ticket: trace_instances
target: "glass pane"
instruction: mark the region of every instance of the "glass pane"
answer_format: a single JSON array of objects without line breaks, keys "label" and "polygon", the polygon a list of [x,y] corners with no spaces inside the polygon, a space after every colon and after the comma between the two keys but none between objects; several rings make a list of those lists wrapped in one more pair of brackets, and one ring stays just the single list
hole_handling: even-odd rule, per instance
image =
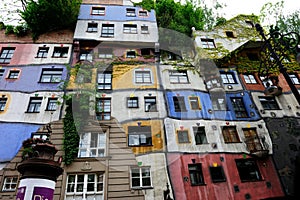
[{"label": "glass pane", "polygon": [[151,181],[150,177],[148,178],[143,178],[142,181],[142,186],[151,186]]}]

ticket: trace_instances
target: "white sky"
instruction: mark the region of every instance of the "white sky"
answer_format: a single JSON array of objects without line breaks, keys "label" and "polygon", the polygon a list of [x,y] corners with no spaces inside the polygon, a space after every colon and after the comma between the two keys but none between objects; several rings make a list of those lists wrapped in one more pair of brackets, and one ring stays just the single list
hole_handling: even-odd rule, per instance
[{"label": "white sky", "polygon": [[[228,19],[234,17],[239,14],[254,14],[259,15],[261,9],[263,5],[269,2],[275,3],[281,1],[279,0],[200,0],[200,2],[205,2],[209,8],[216,1],[222,4],[226,4],[227,6],[218,12]],[[300,10],[300,1],[298,0],[284,0],[284,4],[283,13],[287,14],[292,11],[299,10]],[[6,15],[7,14],[6,9],[4,5],[8,5],[12,6],[13,2],[17,2],[20,3],[20,1],[16,0],[0,0],[0,21],[7,19],[12,17]],[[12,22],[7,22],[10,23],[16,23],[16,21]],[[141,1],[139,0],[132,0],[135,1]],[[14,9],[17,6],[13,6]],[[197,0],[194,1],[197,2]]]}]

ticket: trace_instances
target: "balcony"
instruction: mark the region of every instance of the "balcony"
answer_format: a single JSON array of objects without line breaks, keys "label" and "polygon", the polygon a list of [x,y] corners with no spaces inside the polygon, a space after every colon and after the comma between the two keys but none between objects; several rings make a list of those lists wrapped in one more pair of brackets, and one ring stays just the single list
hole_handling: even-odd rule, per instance
[{"label": "balcony", "polygon": [[265,142],[265,138],[264,136],[260,137],[256,136],[254,136],[246,139],[245,142],[247,149],[250,153],[252,155],[255,157],[260,158],[264,158],[268,156],[269,150],[269,145]]}]

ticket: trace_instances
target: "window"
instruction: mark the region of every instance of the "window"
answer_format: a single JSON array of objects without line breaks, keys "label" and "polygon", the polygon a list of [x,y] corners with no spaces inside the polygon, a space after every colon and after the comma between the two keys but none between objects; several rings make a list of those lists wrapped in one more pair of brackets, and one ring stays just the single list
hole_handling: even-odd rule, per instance
[{"label": "window", "polygon": [[114,24],[102,24],[101,38],[102,37],[114,37]]},{"label": "window", "polygon": [[226,36],[230,38],[236,38],[236,34],[232,31],[225,31]]},{"label": "window", "polygon": [[188,79],[187,72],[186,70],[179,70],[181,71],[174,70],[170,70],[169,73],[169,78],[171,83],[189,83]]},{"label": "window", "polygon": [[126,16],[133,17],[135,17],[136,16],[135,11],[135,9],[133,8],[127,8],[126,11]]},{"label": "window", "polygon": [[45,110],[50,111],[55,111],[57,108],[57,98],[49,98],[48,101],[47,105],[47,109]]},{"label": "window", "polygon": [[139,11],[139,16],[148,16],[148,12],[146,11]]},{"label": "window", "polygon": [[209,143],[207,141],[205,130],[205,127],[193,127],[194,136],[196,145],[205,144]]},{"label": "window", "polygon": [[5,176],[3,185],[2,190],[3,192],[16,191],[18,180],[18,176],[7,176],[9,177],[6,177]]},{"label": "window", "polygon": [[5,69],[4,71],[4,69],[0,69],[0,78],[4,76]]},{"label": "window", "polygon": [[240,178],[242,182],[254,181],[258,181],[262,179],[257,165],[255,161],[251,159],[236,159],[236,164]]},{"label": "window", "polygon": [[17,79],[19,76],[20,70],[10,70],[9,72],[8,79]]},{"label": "window", "polygon": [[257,133],[255,128],[243,128],[243,130],[245,137],[245,142],[247,146],[247,148],[250,152],[254,152],[262,150],[262,146],[259,139],[257,135]]},{"label": "window", "polygon": [[209,39],[201,38],[201,43],[203,48],[207,48],[212,49],[216,48],[215,44],[213,39]]},{"label": "window", "polygon": [[138,108],[139,106],[138,101],[138,97],[127,97],[127,108]]},{"label": "window", "polygon": [[92,11],[91,14],[94,15],[105,15],[105,7],[92,7]]},{"label": "window", "polygon": [[39,47],[37,54],[37,58],[47,58],[48,53],[49,49],[48,47]]},{"label": "window", "polygon": [[151,187],[152,186],[151,179],[151,174],[150,167],[133,167],[135,168],[131,168],[131,186],[132,188],[136,188]]},{"label": "window", "polygon": [[79,148],[78,157],[104,157],[105,155],[106,139],[106,135],[103,133],[83,133],[80,135],[80,139]]},{"label": "window", "polygon": [[192,110],[201,110],[200,101],[199,103],[199,98],[198,97],[190,96],[189,98],[189,102]]},{"label": "window", "polygon": [[145,112],[156,112],[157,110],[156,101],[156,97],[144,97]]},{"label": "window", "polygon": [[40,109],[42,101],[43,98],[41,97],[31,97],[29,103],[28,107],[27,112],[32,113],[36,113],[40,112]]},{"label": "window", "polygon": [[178,130],[177,133],[178,143],[190,143],[189,139],[189,135],[187,130]]},{"label": "window", "polygon": [[202,166],[201,163],[197,163],[195,164],[188,164],[188,168],[190,176],[190,181],[192,186],[201,185],[205,184],[204,183],[204,179],[202,170]]},{"label": "window", "polygon": [[289,74],[290,79],[292,80],[293,84],[298,84],[296,85],[300,84],[300,81],[298,76],[296,75],[298,74]]},{"label": "window", "polygon": [[110,120],[111,118],[111,99],[109,98],[101,98],[97,99],[97,101],[96,116],[98,120]]},{"label": "window", "polygon": [[235,113],[236,118],[247,118],[248,116],[243,100],[243,98],[231,98],[231,102],[233,107],[233,109]]},{"label": "window", "polygon": [[244,79],[246,84],[257,84],[257,80],[256,80],[254,75],[250,74],[243,74]]},{"label": "window", "polygon": [[236,83],[236,81],[234,77],[234,73],[232,72],[221,72],[223,71],[220,72],[221,78],[224,84],[232,84]]},{"label": "window", "polygon": [[278,110],[279,108],[279,107],[275,99],[275,97],[272,97],[263,96],[259,97],[259,100],[262,105],[263,109],[268,110]]},{"label": "window", "polygon": [[152,141],[151,126],[128,126],[128,145],[131,146],[148,146],[152,145]]},{"label": "window", "polygon": [[125,33],[136,34],[137,32],[137,25],[135,24],[124,24],[123,27],[123,33]]},{"label": "window", "polygon": [[81,51],[80,54],[80,58],[79,58],[81,61],[86,60],[92,62],[93,60],[93,51],[89,50],[83,50],[85,51]]},{"label": "window", "polygon": [[141,49],[141,55],[143,56],[147,56],[151,55],[151,49],[149,48],[145,48]]},{"label": "window", "polygon": [[210,96],[212,103],[213,110],[227,110],[226,102],[225,98],[225,94],[221,92],[212,92],[211,91]]},{"label": "window", "polygon": [[110,48],[99,48],[98,52],[99,54],[99,58],[102,59],[109,59],[113,57],[113,50]]},{"label": "window", "polygon": [[1,63],[5,64],[10,63],[11,60],[13,56],[15,49],[14,47],[8,47],[6,48],[2,48],[2,50],[0,56],[0,63]]},{"label": "window", "polygon": [[184,97],[182,96],[174,96],[173,99],[175,112],[185,112],[187,111],[186,108],[184,100]]},{"label": "window", "polygon": [[146,34],[149,33],[148,26],[144,25],[142,25],[141,28],[141,32],[142,34]]},{"label": "window", "polygon": [[46,133],[40,133],[42,132],[36,133],[37,132],[31,134],[31,138],[36,138],[40,139],[45,140],[49,139],[50,134]]},{"label": "window", "polygon": [[216,183],[217,182],[225,182],[226,180],[225,173],[224,175],[223,167],[221,166],[212,166],[210,167],[209,168],[210,173],[212,181],[212,182]]},{"label": "window", "polygon": [[97,83],[98,83],[97,89],[100,90],[111,90],[112,88],[112,73],[110,72],[99,72],[98,75],[98,79]]},{"label": "window", "polygon": [[260,81],[261,79],[262,83],[264,86],[266,88],[272,85],[273,85],[273,83],[269,78],[261,77],[260,76]]},{"label": "window", "polygon": [[54,47],[53,57],[67,57],[69,48],[67,47]]},{"label": "window", "polygon": [[226,126],[222,127],[222,132],[225,144],[226,143],[235,143],[240,142],[239,138],[238,133],[235,126]]},{"label": "window", "polygon": [[136,51],[132,50],[133,51],[127,51],[126,54],[126,58],[135,58],[136,56]]},{"label": "window", "polygon": [[67,178],[66,200],[81,199],[103,199],[104,183],[104,175],[103,171],[98,173],[80,174],[69,174]]},{"label": "window", "polygon": [[43,69],[42,72],[40,80],[40,82],[45,83],[59,83],[61,81],[62,77],[63,69]]},{"label": "window", "polygon": [[6,104],[7,102],[7,98],[0,98],[0,111],[4,111],[5,109]]},{"label": "window", "polygon": [[98,30],[98,23],[88,23],[87,32],[97,32]]},{"label": "window", "polygon": [[138,70],[136,70],[135,73],[135,83],[141,84],[142,83],[149,83],[147,84],[151,83],[151,71],[147,70],[142,70],[144,71]]}]

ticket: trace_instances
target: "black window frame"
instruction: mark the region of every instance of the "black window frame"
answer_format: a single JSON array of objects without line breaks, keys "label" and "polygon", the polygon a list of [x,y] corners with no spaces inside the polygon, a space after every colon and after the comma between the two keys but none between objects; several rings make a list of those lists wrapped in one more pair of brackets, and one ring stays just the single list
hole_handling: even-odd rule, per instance
[{"label": "black window frame", "polygon": [[276,97],[266,96],[260,96],[258,97],[261,104],[264,110],[278,110],[280,109],[278,104],[275,98]]},{"label": "black window frame", "polygon": [[52,56],[54,58],[66,58],[68,57],[69,47],[66,47],[62,46],[60,47],[54,47],[53,53]]},{"label": "black window frame", "polygon": [[[55,68],[57,69],[51,68],[43,68],[41,74],[39,82],[42,83],[60,83],[62,80],[63,69],[61,68]],[[49,77],[49,81],[45,81],[45,77]]]},{"label": "black window frame", "polygon": [[0,100],[0,111],[4,111],[7,103],[7,99],[8,101],[7,97],[1,97]]},{"label": "black window frame", "polygon": [[188,172],[189,170],[190,180],[191,186],[194,186],[205,185],[204,177],[203,175],[202,164],[200,163],[196,163],[192,164],[188,164]]},{"label": "black window frame", "polygon": [[123,33],[128,34],[137,34],[138,33],[137,28],[137,24],[123,24]]},{"label": "black window frame", "polygon": [[17,48],[13,47],[2,47],[2,49],[0,55],[0,63],[3,64],[8,64],[10,63],[13,56],[15,52],[15,49]]},{"label": "black window frame", "polygon": [[9,72],[7,79],[18,79],[20,75],[21,70],[16,69],[15,71],[15,69],[11,69]]},{"label": "black window frame", "polygon": [[58,102],[58,98],[52,97],[54,98],[50,97],[52,98],[48,98],[47,107],[46,106],[46,111],[56,111],[57,110]]},{"label": "black window frame", "polygon": [[129,17],[136,17],[136,9],[134,8],[126,8],[126,16]]},{"label": "black window frame", "polygon": [[289,76],[291,80],[293,83],[293,84],[298,85],[300,84],[300,80],[298,74],[296,73],[289,73]]},{"label": "black window frame", "polygon": [[105,7],[92,7],[91,11],[91,15],[101,15],[101,16],[105,15],[105,11],[106,11]]},{"label": "black window frame", "polygon": [[262,177],[258,166],[255,160],[250,158],[250,159],[235,159],[236,165],[241,182],[249,182],[262,181]]},{"label": "black window frame", "polygon": [[[128,126],[128,146],[132,147],[135,146],[152,146],[152,135],[151,126]],[[131,142],[134,141],[130,138],[134,137],[136,137],[132,139],[139,139],[137,144]],[[136,141],[138,140],[134,140]]]},{"label": "black window frame", "polygon": [[98,32],[98,23],[93,22],[89,22],[87,27],[87,31],[85,32],[92,33]]},{"label": "black window frame", "polygon": [[152,97],[144,97],[144,100],[145,112],[157,112],[157,106],[156,97],[154,96],[150,96]]},{"label": "black window frame", "polygon": [[0,69],[0,80],[1,78],[2,76],[3,78],[5,71],[5,69]]},{"label": "black window frame", "polygon": [[126,58],[136,58],[137,56],[137,52],[134,50],[128,50],[130,51],[126,51]]},{"label": "black window frame", "polygon": [[110,71],[105,71],[103,72],[98,72],[97,79],[97,90],[112,90],[112,72]]},{"label": "black window frame", "polygon": [[115,31],[114,27],[115,28],[114,24],[102,24],[101,33],[101,37],[114,37],[114,29]]},{"label": "black window frame", "polygon": [[200,41],[201,39],[201,44],[204,49],[215,49],[216,47],[214,40],[215,39],[207,38],[201,38]]},{"label": "black window frame", "polygon": [[[30,98],[27,109],[26,113],[40,113],[41,109],[41,108],[43,97],[30,97]],[[34,107],[32,111],[30,110],[32,109],[30,109],[33,104]],[[35,101],[37,102],[32,102]]]},{"label": "black window frame", "polygon": [[135,70],[134,73],[134,77],[135,75],[134,79],[136,84],[151,84],[152,82],[152,78],[151,74],[152,75],[150,70]]},{"label": "black window frame", "polygon": [[149,32],[149,27],[146,25],[141,25],[141,33],[144,34],[148,34]]},{"label": "black window frame", "polygon": [[247,118],[249,117],[242,97],[232,97],[230,98],[234,113],[235,113],[236,118]]},{"label": "black window frame", "polygon": [[36,57],[37,58],[47,58],[49,50],[49,47],[39,47]]},{"label": "black window frame", "polygon": [[210,166],[209,169],[210,174],[211,178],[211,179],[213,183],[226,182],[226,177],[222,166]]},{"label": "black window frame", "polygon": [[139,108],[139,101],[138,97],[127,97],[127,102],[126,100],[127,104],[127,108]]}]

